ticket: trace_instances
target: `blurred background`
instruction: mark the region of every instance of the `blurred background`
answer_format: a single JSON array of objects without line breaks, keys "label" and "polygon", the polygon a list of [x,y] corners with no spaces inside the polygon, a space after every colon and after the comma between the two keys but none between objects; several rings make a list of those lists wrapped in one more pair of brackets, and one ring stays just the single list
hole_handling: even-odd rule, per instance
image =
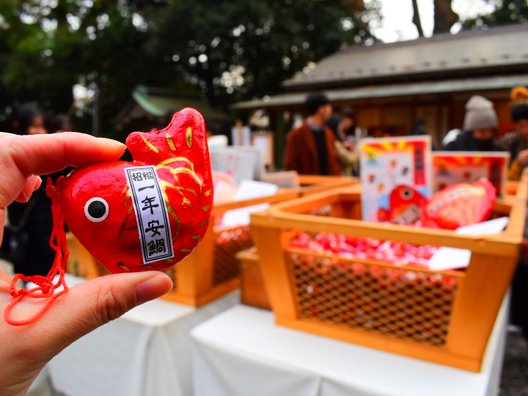
[{"label": "blurred background", "polygon": [[[210,137],[213,169],[224,176],[215,175],[215,203],[255,199],[256,195],[237,196],[238,183],[249,178],[279,184],[280,179],[270,171],[287,168],[287,132],[301,125],[306,114],[311,125],[306,127],[309,138],[313,133],[315,157],[321,162],[315,172],[289,167],[300,174],[360,175],[357,145],[361,138],[430,134],[435,149],[448,145],[460,137],[488,130],[488,144],[510,133],[511,159],[524,158],[516,170],[518,179],[528,163],[528,0],[123,0],[0,0],[0,131],[29,134],[74,130],[124,141],[129,132],[166,127],[173,113],[185,107],[194,107],[204,115]],[[528,332],[528,322],[526,313],[528,266],[522,265],[514,283],[520,294],[514,295],[513,312],[519,313],[518,325],[510,329],[503,371],[501,396],[528,395],[528,346],[520,331]],[[212,255],[213,247],[207,247],[211,269],[217,256],[229,264],[210,277],[215,286],[238,280],[239,269],[235,254],[252,246],[249,230],[249,211],[244,212],[244,224],[228,224],[223,212],[219,211],[216,236],[205,239],[221,253]],[[40,271],[46,254],[50,263],[54,260],[47,241],[51,230],[50,203],[41,187],[39,204],[10,205],[10,220],[18,227],[33,223],[42,250],[33,249],[35,256],[28,262]],[[466,126],[467,114],[483,114],[491,124]],[[322,92],[312,113],[307,114],[305,99],[313,92]],[[307,139],[301,138],[289,146],[292,153],[307,153]],[[512,117],[511,110],[521,102],[522,113]],[[77,369],[85,378],[84,365],[64,364]],[[325,141],[326,124],[334,133]],[[456,132],[451,142],[445,140],[448,131]],[[192,381],[186,370],[180,370],[186,382]],[[253,183],[245,189],[254,194],[257,189]],[[483,151],[465,145],[462,151]],[[476,95],[477,107],[467,106]],[[109,358],[111,365],[129,374]],[[336,167],[334,173],[322,159]],[[97,365],[102,361],[95,347]],[[297,178],[285,172],[287,181]],[[84,388],[74,383],[77,392]]]},{"label": "blurred background", "polygon": [[[163,126],[167,114],[184,106],[194,106],[203,113],[212,133],[226,133],[238,117],[247,123],[252,111],[263,106],[236,106],[251,100],[262,99],[284,92],[283,82],[299,74],[311,72],[321,59],[355,46],[372,46],[381,42],[392,42],[449,33],[458,34],[468,30],[523,23],[528,20],[528,4],[523,0],[406,0],[397,2],[388,0],[264,0],[260,1],[232,0],[228,2],[184,0],[5,0],[0,3],[0,130],[10,131],[12,118],[17,105],[31,101],[38,102],[48,115],[63,114],[68,115],[74,129],[122,139],[132,130]],[[270,129],[281,129],[280,125],[265,125]],[[286,132],[293,121],[281,128]]]}]

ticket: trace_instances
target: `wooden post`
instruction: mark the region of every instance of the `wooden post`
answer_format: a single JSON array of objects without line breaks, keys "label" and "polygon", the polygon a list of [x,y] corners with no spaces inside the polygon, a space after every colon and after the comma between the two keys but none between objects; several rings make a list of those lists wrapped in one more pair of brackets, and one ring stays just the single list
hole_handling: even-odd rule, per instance
[{"label": "wooden post", "polygon": [[[281,239],[280,230],[256,226],[251,228],[252,237],[256,245],[260,260],[260,266],[270,301],[277,319],[283,317],[292,318],[297,317],[297,313],[294,294],[292,288],[294,284],[287,269]],[[265,214],[255,214],[252,216],[265,216]]]},{"label": "wooden post", "polygon": [[198,297],[205,293],[211,288],[213,272],[212,264],[215,245],[214,216],[212,216],[208,229],[201,243],[196,247],[194,251],[181,261],[176,267],[177,275],[177,286],[176,291],[182,298],[182,302],[195,306],[198,305]]},{"label": "wooden post", "polygon": [[517,257],[496,257],[490,251],[489,255],[473,253],[470,264],[466,272],[466,276],[458,292],[453,310],[446,347],[450,352],[474,358],[480,360],[486,347],[488,339],[496,319],[502,300],[510,282],[516,265]]}]

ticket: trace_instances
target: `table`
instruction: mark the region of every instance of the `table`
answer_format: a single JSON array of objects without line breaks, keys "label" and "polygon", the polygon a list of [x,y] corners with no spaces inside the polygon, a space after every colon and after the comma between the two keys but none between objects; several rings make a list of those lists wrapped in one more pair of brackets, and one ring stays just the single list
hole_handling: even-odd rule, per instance
[{"label": "table", "polygon": [[49,375],[47,365],[39,374],[32,384],[26,396],[55,396],[56,394],[52,386]]},{"label": "table", "polygon": [[473,373],[346,343],[274,325],[273,313],[241,305],[232,308],[203,323],[192,331],[193,345],[193,382],[196,396],[271,396],[280,395],[297,396],[404,395],[437,396],[498,395],[498,390],[506,337],[509,299],[505,298],[495,324],[488,346],[481,373]]},{"label": "table", "polygon": [[[54,388],[69,396],[117,396],[121,395],[132,396],[183,396],[192,395],[192,375],[190,330],[198,324],[230,307],[234,306],[239,300],[238,292],[234,292],[216,301],[198,309],[162,300],[154,300],[133,309],[121,317],[85,336],[65,349],[48,364],[48,370]],[[68,284],[76,283],[69,278]]]}]

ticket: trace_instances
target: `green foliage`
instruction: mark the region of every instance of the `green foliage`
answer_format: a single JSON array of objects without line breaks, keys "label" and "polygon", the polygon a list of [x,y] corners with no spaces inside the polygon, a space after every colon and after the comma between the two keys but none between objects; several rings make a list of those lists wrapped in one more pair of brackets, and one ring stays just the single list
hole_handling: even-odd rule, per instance
[{"label": "green foliage", "polygon": [[[138,83],[164,83],[146,65],[156,62],[140,53],[148,38],[148,31],[141,26],[141,11],[146,15],[158,7],[158,2],[98,0],[91,1],[83,0],[12,0],[0,6],[0,89],[12,106],[25,101],[38,101],[46,108],[54,112],[71,112],[73,100],[72,88],[74,84],[82,82],[88,86],[97,85],[100,96],[100,109],[103,128],[110,126],[115,116],[129,99],[131,90]],[[8,108],[8,102],[0,103],[0,107]]]},{"label": "green foliage", "polygon": [[154,31],[152,47],[175,65],[176,69],[194,83],[198,83],[211,102],[217,105],[238,99],[276,93],[281,82],[314,61],[334,52],[344,43],[356,44],[374,41],[367,27],[368,17],[376,17],[375,13],[363,10],[361,5],[331,0],[263,0],[259,1],[233,0],[226,2],[214,1],[174,0],[153,26]]},{"label": "green foliage", "polygon": [[463,29],[470,29],[496,26],[528,22],[528,0],[485,0],[485,2],[494,6],[494,11],[488,14],[478,16],[475,18],[469,19],[463,22]]},{"label": "green foliage", "polygon": [[[231,101],[276,93],[282,81],[345,44],[369,43],[375,41],[368,29],[369,18],[379,18],[374,1],[367,11],[360,0],[233,0],[227,1],[189,0],[1,0],[0,8],[0,127],[3,115],[12,105],[33,99],[55,112],[69,112],[73,104],[72,86],[80,82],[89,87],[98,87],[101,129],[111,128],[117,114],[130,99],[133,88],[139,84],[178,89],[181,93],[202,92],[213,105],[226,107]],[[91,106],[86,106],[85,115],[90,116]]]}]

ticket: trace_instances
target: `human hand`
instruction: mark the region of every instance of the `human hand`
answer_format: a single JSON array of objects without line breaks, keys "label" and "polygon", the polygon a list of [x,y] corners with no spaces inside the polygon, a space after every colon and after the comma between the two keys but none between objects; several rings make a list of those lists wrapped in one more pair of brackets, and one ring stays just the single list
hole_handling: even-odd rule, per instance
[{"label": "human hand", "polygon": [[519,152],[517,159],[521,165],[526,166],[528,163],[528,150],[524,150]]},{"label": "human hand", "polygon": [[[2,343],[0,359],[3,363],[0,373],[0,395],[5,396],[24,396],[31,384],[45,364],[69,344],[98,327],[116,318],[137,305],[160,296],[169,291],[172,286],[171,278],[160,272],[150,271],[138,273],[108,275],[75,287],[54,302],[49,310],[37,322],[21,327],[10,326],[0,319],[0,339]],[[19,136],[0,132],[0,220],[4,225],[7,206],[14,201],[28,201],[32,192],[40,186],[41,180],[37,175],[50,173],[71,165],[77,166],[118,159],[126,147],[118,142],[75,133],[66,132],[52,135]],[[0,308],[2,312],[12,299],[9,293],[11,280],[4,274],[0,272]],[[26,318],[40,308],[34,301],[24,300],[17,307],[16,314]],[[3,226],[0,230],[0,239],[3,233]]]}]

